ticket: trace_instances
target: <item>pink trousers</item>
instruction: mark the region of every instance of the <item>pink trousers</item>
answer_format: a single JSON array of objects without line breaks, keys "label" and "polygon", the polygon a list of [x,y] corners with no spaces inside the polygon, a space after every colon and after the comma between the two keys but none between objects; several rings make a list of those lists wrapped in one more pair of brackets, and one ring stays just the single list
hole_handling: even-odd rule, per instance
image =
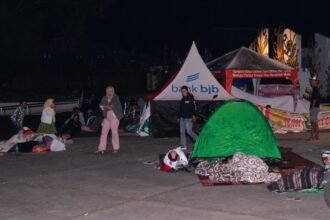
[{"label": "pink trousers", "polygon": [[112,138],[112,145],[114,150],[119,150],[120,146],[119,145],[119,136],[118,134],[119,120],[114,116],[113,111],[108,111],[107,116],[108,117],[104,119],[102,125],[102,131],[100,139],[100,144],[99,142],[98,150],[105,150],[107,146],[107,139],[109,131],[111,128]]}]

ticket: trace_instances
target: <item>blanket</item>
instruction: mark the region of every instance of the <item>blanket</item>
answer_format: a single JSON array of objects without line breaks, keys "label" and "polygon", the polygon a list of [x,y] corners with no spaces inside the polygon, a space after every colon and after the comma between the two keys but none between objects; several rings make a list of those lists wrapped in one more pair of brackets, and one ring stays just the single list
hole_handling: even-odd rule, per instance
[{"label": "blanket", "polygon": [[[9,152],[15,145],[25,143],[31,142],[40,143],[45,143],[47,149],[47,143],[49,143],[48,150],[53,151],[62,151],[66,150],[65,145],[65,140],[53,134],[42,134],[34,133],[33,131],[29,130],[26,131],[23,130],[18,132],[20,133],[13,135],[9,140],[0,142],[0,152],[5,153],[5,152]],[[46,141],[45,142],[45,138],[47,138],[50,140]]]},{"label": "blanket", "polygon": [[211,181],[219,183],[257,183],[274,182],[280,179],[281,177],[280,173],[275,173],[269,172],[269,168],[267,164],[261,159],[255,156],[247,155],[238,152],[233,156],[232,161],[228,163],[223,163],[222,159],[217,159],[212,162],[206,161],[200,162],[196,168],[195,173],[202,176],[208,176]]},{"label": "blanket", "polygon": [[318,189],[323,188],[324,170],[321,166],[316,165],[314,166],[308,167],[304,167],[297,169],[285,170],[281,170],[282,178],[275,182],[270,183],[267,187],[270,191],[278,193],[283,192],[298,191],[306,189]]}]

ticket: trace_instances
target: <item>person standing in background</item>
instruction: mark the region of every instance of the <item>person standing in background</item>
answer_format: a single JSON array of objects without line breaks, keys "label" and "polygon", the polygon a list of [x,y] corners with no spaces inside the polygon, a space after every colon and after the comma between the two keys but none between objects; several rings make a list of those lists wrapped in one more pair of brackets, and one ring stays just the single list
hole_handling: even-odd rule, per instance
[{"label": "person standing in background", "polygon": [[19,105],[11,115],[10,117],[12,124],[13,129],[15,134],[19,132],[18,131],[22,129],[23,128],[25,113],[26,115],[27,102],[24,100],[23,100],[19,102]]},{"label": "person standing in background", "polygon": [[104,119],[102,125],[102,130],[98,148],[98,150],[94,153],[99,154],[104,154],[105,151],[107,146],[107,139],[109,131],[111,128],[112,137],[112,141],[113,153],[117,153],[119,151],[120,147],[118,129],[120,120],[124,117],[123,112],[122,105],[119,98],[117,94],[115,94],[115,90],[113,86],[108,86],[106,89],[106,94],[102,99],[100,103],[100,107],[103,112],[103,115]]},{"label": "person standing in background", "polygon": [[319,133],[318,118],[318,114],[320,110],[320,92],[318,87],[318,83],[319,81],[316,76],[315,76],[310,79],[310,83],[312,88],[312,90],[310,94],[310,111],[311,129],[311,134],[309,140],[313,140],[314,139],[318,140],[319,138]]},{"label": "person standing in background", "polygon": [[180,137],[181,147],[184,151],[187,147],[186,134],[187,134],[195,141],[197,137],[197,135],[193,132],[192,128],[192,124],[196,121],[195,113],[196,109],[195,101],[193,95],[188,91],[188,87],[186,86],[182,86],[181,89],[182,98],[180,102],[180,109],[178,115],[178,120],[180,123]]},{"label": "person standing in background", "polygon": [[37,132],[38,133],[56,134],[57,132],[55,124],[55,108],[54,99],[50,98],[45,101],[43,109],[41,118],[41,122],[39,125]]}]

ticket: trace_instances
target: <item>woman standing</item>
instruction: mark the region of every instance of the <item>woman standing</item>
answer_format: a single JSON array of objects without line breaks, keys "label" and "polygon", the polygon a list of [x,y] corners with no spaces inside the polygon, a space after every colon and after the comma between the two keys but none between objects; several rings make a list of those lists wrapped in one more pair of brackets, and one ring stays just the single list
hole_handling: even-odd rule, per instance
[{"label": "woman standing", "polygon": [[55,112],[54,107],[55,109],[54,101],[55,100],[50,98],[45,101],[42,113],[41,119],[41,123],[40,123],[38,128],[37,133],[41,133],[56,134],[57,132],[55,125]]},{"label": "woman standing", "polygon": [[113,86],[108,86],[106,89],[106,96],[103,97],[100,103],[100,107],[102,110],[104,119],[102,125],[102,131],[99,144],[98,149],[95,153],[99,154],[103,154],[106,149],[107,145],[107,138],[110,128],[112,135],[112,139],[113,153],[117,153],[118,152],[120,148],[118,131],[119,123],[123,116],[123,111],[121,103],[119,97],[115,94],[115,90]]},{"label": "woman standing", "polygon": [[195,112],[196,109],[195,102],[193,95],[188,91],[188,87],[186,86],[182,86],[181,89],[182,98],[180,104],[180,108],[178,116],[178,119],[180,123],[180,137],[181,145],[182,149],[187,149],[186,134],[186,133],[195,141],[197,137],[197,135],[193,132],[192,127],[192,123],[196,121]]}]

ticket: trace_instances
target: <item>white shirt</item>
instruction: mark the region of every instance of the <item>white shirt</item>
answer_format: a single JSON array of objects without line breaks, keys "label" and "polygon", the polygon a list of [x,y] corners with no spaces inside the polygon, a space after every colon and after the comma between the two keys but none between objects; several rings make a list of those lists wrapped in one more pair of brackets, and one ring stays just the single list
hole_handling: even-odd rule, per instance
[{"label": "white shirt", "polygon": [[41,121],[42,123],[51,124],[53,122],[55,122],[55,113],[53,109],[49,107],[45,107],[47,108],[44,108],[42,112]]},{"label": "white shirt", "polygon": [[[179,168],[186,167],[188,164],[188,160],[185,154],[181,149],[182,148],[178,147],[173,150],[170,150],[165,156],[163,160],[164,163],[168,166],[174,169],[174,170],[178,170]],[[175,151],[179,157],[177,161],[171,161],[168,156],[171,151]]]}]

